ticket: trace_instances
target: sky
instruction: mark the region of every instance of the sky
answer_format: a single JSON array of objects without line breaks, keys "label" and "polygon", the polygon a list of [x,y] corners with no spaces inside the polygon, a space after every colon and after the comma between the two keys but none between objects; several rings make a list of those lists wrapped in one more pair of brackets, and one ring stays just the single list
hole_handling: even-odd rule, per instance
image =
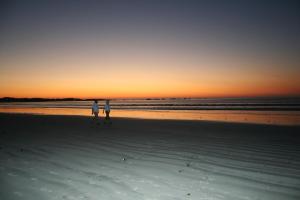
[{"label": "sky", "polygon": [[1,1],[0,6],[0,97],[33,97],[56,98],[72,97],[85,98],[180,97],[239,97],[272,96],[300,96],[300,1],[255,1],[233,1],[209,0],[205,1],[173,0],[135,0],[77,1],[55,0],[13,1]]}]

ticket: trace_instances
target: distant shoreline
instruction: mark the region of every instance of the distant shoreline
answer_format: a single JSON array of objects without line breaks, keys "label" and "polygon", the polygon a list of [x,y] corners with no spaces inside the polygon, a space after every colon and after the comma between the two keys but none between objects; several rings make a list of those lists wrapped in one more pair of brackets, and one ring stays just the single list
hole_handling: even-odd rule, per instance
[{"label": "distant shoreline", "polygon": [[[292,100],[299,101],[299,106],[300,104],[300,96],[281,96],[283,97],[277,96],[273,96],[275,97],[175,97],[147,98],[148,97],[142,98],[110,98],[108,99],[115,100],[182,100],[201,99],[205,100],[212,99],[216,99],[231,100],[235,99],[246,100]],[[1,99],[0,97],[0,102],[43,102],[64,101],[95,101],[93,100],[103,101],[107,99],[105,98],[76,98],[72,97],[64,98],[41,98],[37,97],[31,98],[26,98],[6,97],[2,97]]]},{"label": "distant shoreline", "polygon": [[95,100],[93,99],[88,99],[72,98],[22,98],[6,97],[2,97],[4,98],[0,98],[0,102],[39,102],[56,101],[86,101]]}]

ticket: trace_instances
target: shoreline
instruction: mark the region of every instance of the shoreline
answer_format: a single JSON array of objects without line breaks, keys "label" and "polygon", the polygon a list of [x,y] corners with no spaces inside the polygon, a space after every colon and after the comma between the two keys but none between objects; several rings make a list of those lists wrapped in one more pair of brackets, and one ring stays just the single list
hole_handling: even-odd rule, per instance
[{"label": "shoreline", "polygon": [[[148,110],[147,111],[137,110],[112,110],[111,114],[112,118],[117,118],[146,119],[169,120],[181,120],[204,121],[213,121],[233,123],[262,124],[284,125],[287,126],[300,126],[300,112],[294,111],[284,111],[286,112],[278,111],[266,111],[233,111],[229,110],[225,111],[193,111],[189,110],[183,111],[172,110],[168,111]],[[0,114],[18,114],[41,115],[51,115],[74,116],[84,116],[91,117],[90,110],[88,109],[75,109],[67,108],[69,109],[57,108],[41,108],[31,109],[33,108],[21,109],[16,108],[12,109],[8,109],[0,110]],[[101,114],[100,117],[104,117]]]},{"label": "shoreline", "polygon": [[[260,123],[242,122],[227,121],[209,120],[203,120],[183,119],[178,119],[158,118],[149,118],[129,117],[123,117],[115,116],[117,117],[112,116],[111,119],[112,121],[117,120],[117,121],[121,120],[142,121],[163,121],[178,122],[182,122],[203,123],[207,123],[228,124],[234,124],[232,125],[239,124],[249,125],[268,126],[279,126],[296,127],[300,127],[300,125],[294,125],[274,124],[264,124]],[[93,116],[70,114],[53,114],[33,113],[12,113],[0,112],[0,117],[10,116],[14,117],[21,116],[27,117],[26,116],[30,117],[31,116],[36,117],[40,116],[41,117],[51,117],[56,118],[54,117],[69,118],[77,118],[88,119],[93,120]],[[101,115],[99,118],[101,122],[106,117]]]}]

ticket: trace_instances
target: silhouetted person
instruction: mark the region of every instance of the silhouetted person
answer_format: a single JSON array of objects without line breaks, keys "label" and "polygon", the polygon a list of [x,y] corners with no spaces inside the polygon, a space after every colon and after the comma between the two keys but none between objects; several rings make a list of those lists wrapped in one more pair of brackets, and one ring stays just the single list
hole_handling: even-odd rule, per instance
[{"label": "silhouetted person", "polygon": [[111,123],[109,113],[110,115],[110,109],[109,100],[106,100],[105,107],[104,105],[103,114],[105,111],[105,116],[106,114],[105,119],[104,123],[108,122]]},{"label": "silhouetted person", "polygon": [[94,119],[98,122],[96,123],[99,124],[98,119],[99,121],[99,116],[98,118],[99,112],[99,107],[98,102],[99,101],[95,100],[92,106],[92,115],[94,115]]}]

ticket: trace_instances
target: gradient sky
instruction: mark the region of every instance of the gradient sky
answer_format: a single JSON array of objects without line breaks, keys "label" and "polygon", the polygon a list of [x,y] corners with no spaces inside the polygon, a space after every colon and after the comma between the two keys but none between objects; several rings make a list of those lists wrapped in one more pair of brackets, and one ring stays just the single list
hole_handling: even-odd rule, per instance
[{"label": "gradient sky", "polygon": [[0,97],[10,96],[15,97],[79,97],[83,98],[148,97],[212,97],[253,96],[300,96],[300,5],[299,1],[217,1],[213,0],[201,1],[176,0],[122,1],[109,0],[105,1],[44,1],[27,1],[1,1],[0,6]]}]

